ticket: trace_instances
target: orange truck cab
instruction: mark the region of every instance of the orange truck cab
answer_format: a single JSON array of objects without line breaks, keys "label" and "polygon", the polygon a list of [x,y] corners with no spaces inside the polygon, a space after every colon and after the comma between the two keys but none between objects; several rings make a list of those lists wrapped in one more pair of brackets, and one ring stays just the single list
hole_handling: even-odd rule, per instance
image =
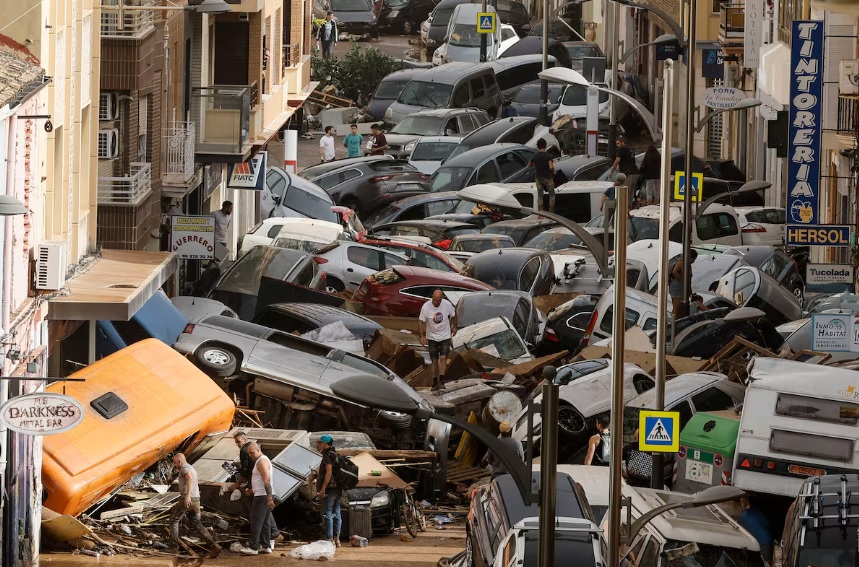
[{"label": "orange truck cab", "polygon": [[84,420],[72,430],[44,438],[42,472],[46,507],[56,512],[76,516],[98,502],[131,478],[177,450],[188,452],[208,439],[214,441],[230,429],[235,409],[234,403],[210,378],[179,353],[159,340],[145,339],[112,354],[70,376],[86,381],[55,383],[46,388],[49,392],[64,393],[80,402],[85,408]]}]

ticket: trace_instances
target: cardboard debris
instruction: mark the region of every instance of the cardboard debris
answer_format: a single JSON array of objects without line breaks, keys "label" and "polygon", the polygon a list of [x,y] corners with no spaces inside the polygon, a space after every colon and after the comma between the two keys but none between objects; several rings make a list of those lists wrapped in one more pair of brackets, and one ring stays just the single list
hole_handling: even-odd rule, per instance
[{"label": "cardboard debris", "polygon": [[[368,452],[363,452],[359,454],[351,457],[351,461],[358,466],[358,479],[357,488],[362,488],[382,486],[386,486],[392,489],[406,489],[409,485],[405,482],[390,469],[379,461]],[[377,476],[371,474],[372,470],[382,473]]]},{"label": "cardboard debris", "polygon": [[534,297],[533,303],[538,310],[545,314],[562,304],[567,302],[582,294],[579,292],[570,292],[566,293],[552,294]]},{"label": "cardboard debris", "polygon": [[[707,361],[697,360],[690,358],[666,355],[666,374],[668,378],[682,374],[700,371],[707,365]],[[624,354],[624,362],[639,365],[646,373],[654,375],[656,363],[656,358],[654,353],[626,350]],[[599,347],[591,346],[582,350],[575,360],[591,360],[601,358],[611,358],[611,347]]]},{"label": "cardboard debris", "polygon": [[735,337],[730,343],[712,357],[702,366],[701,370],[721,373],[727,376],[730,380],[744,384],[748,382],[747,366],[751,359],[756,356],[777,357],[776,354],[760,346],[754,344],[740,337]]},{"label": "cardboard debris", "polygon": [[503,375],[508,373],[514,375],[520,379],[528,378],[535,374],[542,371],[543,367],[556,364],[568,355],[570,351],[564,350],[560,352],[538,358],[532,361],[504,367],[496,368],[495,372]]},{"label": "cardboard debris", "polygon": [[43,536],[57,542],[71,542],[92,534],[92,530],[77,519],[67,515],[62,515],[43,507],[42,514],[41,527]]}]

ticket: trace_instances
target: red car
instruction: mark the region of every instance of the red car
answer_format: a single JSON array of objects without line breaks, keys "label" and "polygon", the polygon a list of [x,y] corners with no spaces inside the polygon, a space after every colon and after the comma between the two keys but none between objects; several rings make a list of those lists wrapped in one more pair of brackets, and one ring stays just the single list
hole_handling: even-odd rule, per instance
[{"label": "red car", "polygon": [[464,264],[443,250],[419,242],[387,237],[372,237],[362,233],[358,235],[357,241],[364,244],[384,249],[404,255],[410,260],[410,265],[448,272],[461,273],[465,268]]},{"label": "red car", "polygon": [[405,266],[396,266],[391,269],[379,272],[366,277],[352,299],[361,302],[364,307],[364,314],[374,316],[418,316],[422,307],[435,290],[463,292],[476,291],[490,291],[495,289],[480,281],[453,273],[424,268]]}]

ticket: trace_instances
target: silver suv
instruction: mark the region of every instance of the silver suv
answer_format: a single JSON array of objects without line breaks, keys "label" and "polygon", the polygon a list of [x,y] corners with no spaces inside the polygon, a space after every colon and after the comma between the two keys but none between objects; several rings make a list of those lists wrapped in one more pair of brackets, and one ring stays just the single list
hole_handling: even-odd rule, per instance
[{"label": "silver suv", "polygon": [[388,131],[386,137],[389,148],[385,153],[394,156],[399,159],[407,159],[411,154],[419,139],[424,136],[463,136],[490,122],[490,118],[486,111],[474,108],[449,108],[423,110],[410,114]]}]

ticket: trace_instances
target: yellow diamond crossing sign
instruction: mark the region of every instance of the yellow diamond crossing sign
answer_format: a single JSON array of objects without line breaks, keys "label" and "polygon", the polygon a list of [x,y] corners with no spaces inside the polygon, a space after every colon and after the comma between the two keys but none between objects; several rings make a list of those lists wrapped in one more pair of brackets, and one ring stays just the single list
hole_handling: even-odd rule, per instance
[{"label": "yellow diamond crossing sign", "polygon": [[479,12],[477,15],[477,29],[478,33],[494,34],[496,30],[496,21],[497,23],[496,13],[492,12]]}]

